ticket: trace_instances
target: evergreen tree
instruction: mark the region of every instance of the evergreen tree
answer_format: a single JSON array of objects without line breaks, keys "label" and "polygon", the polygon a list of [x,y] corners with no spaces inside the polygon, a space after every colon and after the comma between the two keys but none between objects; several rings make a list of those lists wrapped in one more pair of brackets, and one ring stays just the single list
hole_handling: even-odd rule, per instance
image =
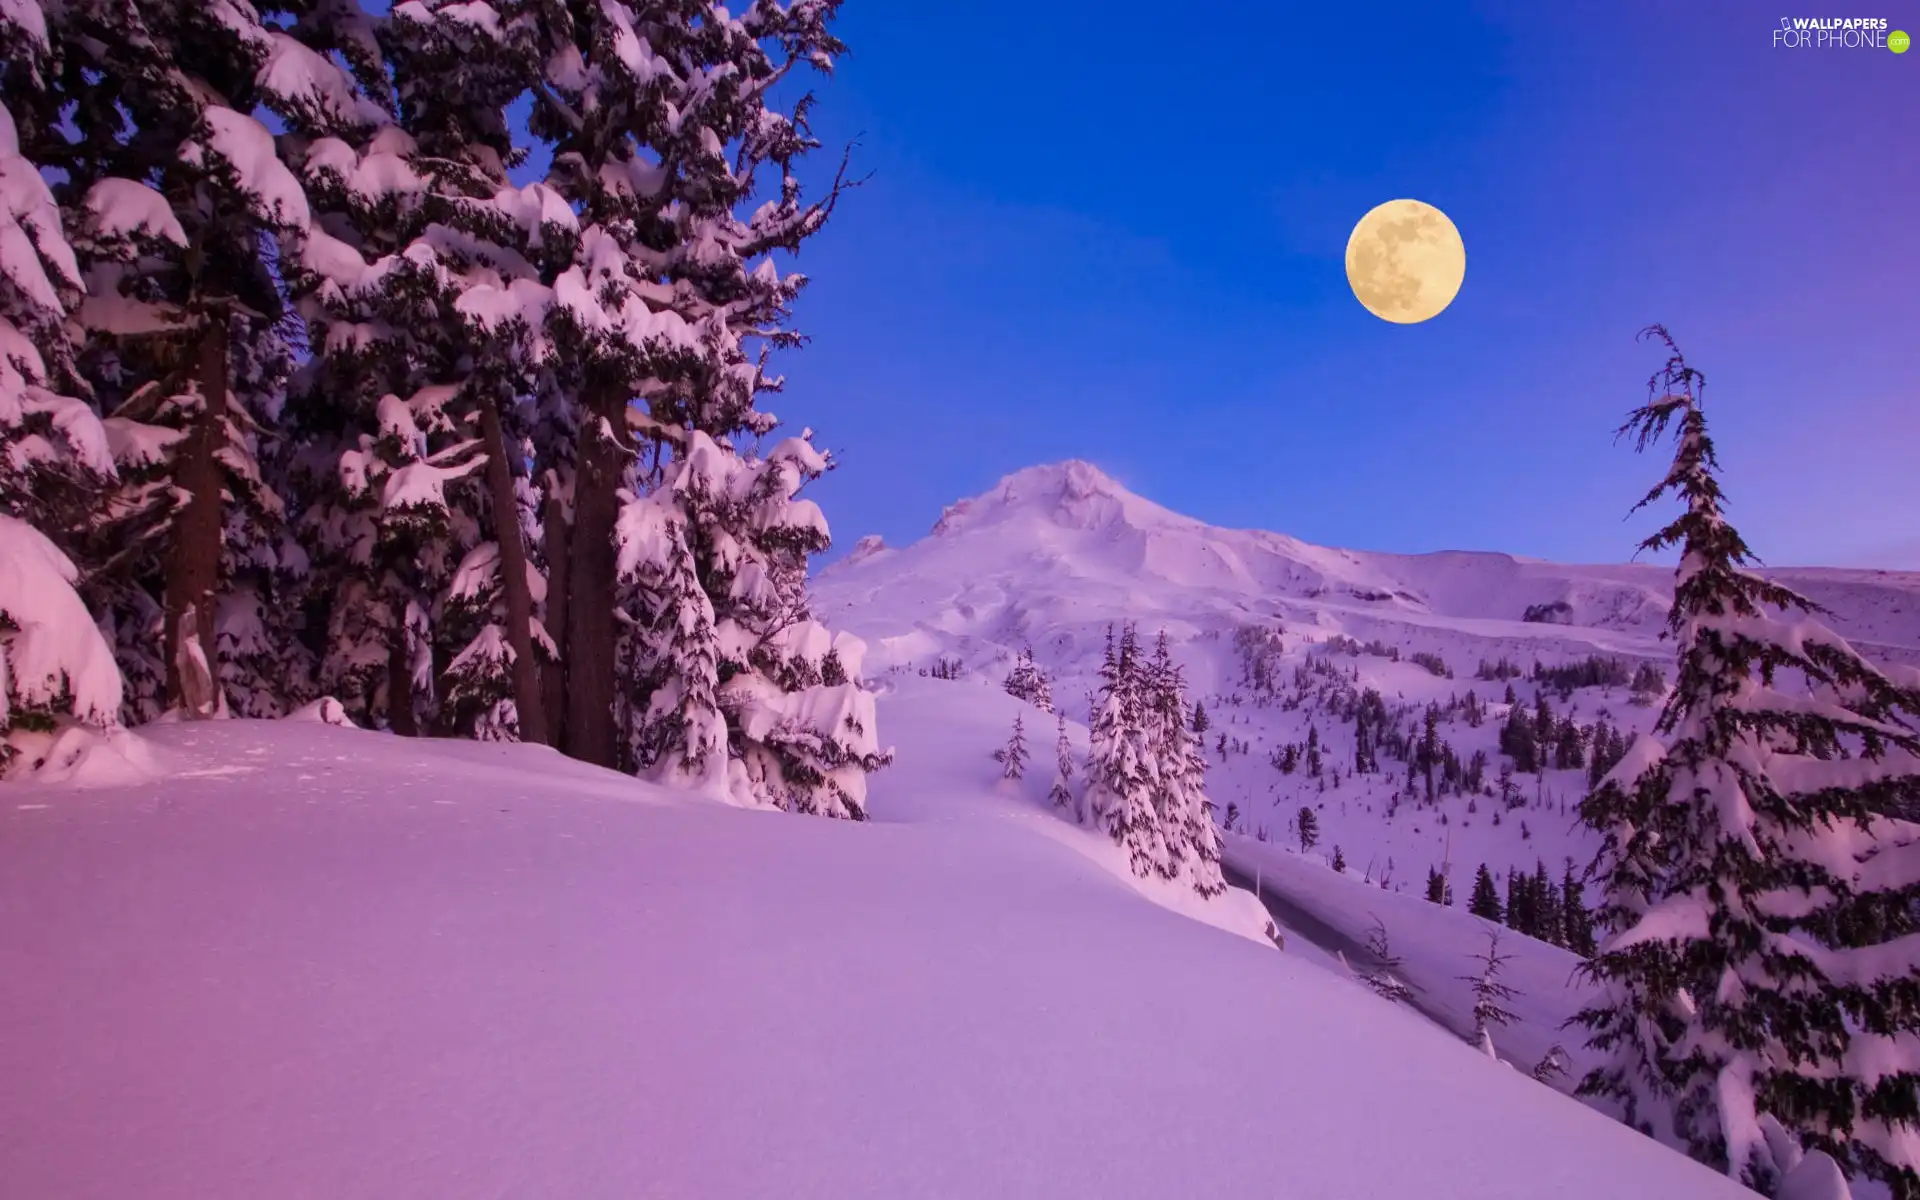
[{"label": "evergreen tree", "polygon": [[1559,892],[1548,874],[1543,860],[1537,860],[1535,874],[1530,878],[1528,890],[1534,915],[1534,936],[1555,945],[1566,946],[1566,940],[1563,913]]},{"label": "evergreen tree", "polygon": [[1154,805],[1154,779],[1147,740],[1146,697],[1135,628],[1130,624],[1123,627],[1117,646],[1111,628],[1089,737],[1090,747],[1086,789],[1089,812],[1117,844],[1126,848],[1131,870],[1141,878],[1156,873],[1167,857],[1159,817]]},{"label": "evergreen tree", "polygon": [[1592,734],[1593,749],[1587,764],[1589,790],[1596,788],[1612,766],[1611,755],[1613,731],[1603,718],[1594,727]]},{"label": "evergreen tree", "polygon": [[1317,726],[1310,726],[1308,738],[1306,744],[1305,759],[1308,773],[1311,777],[1318,778],[1322,775],[1322,759],[1320,742]]},{"label": "evergreen tree", "polygon": [[1076,821],[1082,818],[1074,799],[1072,783],[1075,772],[1073,750],[1067,733],[1065,717],[1063,712],[1058,718],[1058,729],[1056,747],[1056,773],[1049,792],[1049,799],[1057,809],[1073,809]]},{"label": "evergreen tree", "polygon": [[1346,861],[1343,853],[1340,847],[1336,844],[1333,851],[1333,856],[1330,864],[1332,869],[1337,872],[1344,872],[1346,869]]},{"label": "evergreen tree", "polygon": [[1319,834],[1317,815],[1311,807],[1303,805],[1298,811],[1297,820],[1297,835],[1303,852],[1311,851],[1318,842]]},{"label": "evergreen tree", "polygon": [[1517,997],[1516,990],[1500,981],[1499,975],[1513,956],[1499,952],[1500,933],[1496,930],[1488,930],[1489,945],[1479,960],[1481,967],[1474,975],[1459,977],[1471,985],[1474,1001],[1472,1012],[1475,1024],[1472,1042],[1493,1058],[1491,1035],[1494,1028],[1507,1026],[1515,1021],[1515,1015],[1505,1006]]},{"label": "evergreen tree", "polygon": [[1528,936],[1537,936],[1536,915],[1531,894],[1531,877],[1509,868],[1506,881],[1507,895],[1505,907],[1505,923],[1518,932]]},{"label": "evergreen tree", "polygon": [[1576,769],[1585,765],[1585,751],[1580,729],[1569,717],[1564,717],[1559,724],[1556,735],[1554,764],[1556,769]]},{"label": "evergreen tree", "polygon": [[1595,944],[1592,918],[1584,902],[1584,885],[1574,871],[1573,860],[1568,858],[1560,887],[1560,905],[1564,934],[1564,945],[1575,954],[1584,958],[1593,956]]},{"label": "evergreen tree", "polygon": [[1150,696],[1148,737],[1155,781],[1154,797],[1167,856],[1164,874],[1170,879],[1185,871],[1198,893],[1208,897],[1221,893],[1225,886],[1219,867],[1220,848],[1205,792],[1206,765],[1203,738],[1195,730],[1186,706],[1182,671],[1173,660],[1165,632],[1157,637],[1155,653],[1146,670],[1145,685]]},{"label": "evergreen tree", "polygon": [[1441,745],[1438,733],[1439,710],[1437,706],[1429,704],[1423,718],[1423,732],[1416,752],[1415,767],[1424,774],[1427,800],[1431,801],[1435,795],[1435,770],[1441,760]]},{"label": "evergreen tree", "polygon": [[1600,915],[1610,933],[1588,968],[1602,986],[1599,1002],[1578,1015],[1607,1059],[1582,1083],[1582,1091],[1614,1103],[1639,1125],[1668,1128],[1695,1157],[1765,1191],[1787,1170],[1761,1129],[1768,1118],[1842,1164],[1911,1195],[1920,1185],[1920,966],[1911,947],[1920,892],[1920,829],[1896,816],[1920,794],[1920,693],[1889,678],[1819,622],[1812,603],[1751,571],[1746,545],[1725,519],[1716,458],[1700,403],[1701,379],[1656,326],[1671,356],[1623,430],[1644,450],[1677,426],[1674,463],[1642,505],[1673,493],[1684,512],[1646,541],[1646,548],[1681,552],[1669,627],[1678,673],[1656,727],[1671,743],[1642,742],[1587,800],[1581,814],[1605,838],[1597,867],[1607,891]]},{"label": "evergreen tree", "polygon": [[1469,904],[1469,912],[1477,917],[1498,922],[1503,920],[1504,914],[1494,879],[1484,863],[1478,869]]},{"label": "evergreen tree", "polygon": [[[769,352],[801,343],[787,320],[805,277],[780,272],[770,255],[794,252],[825,225],[845,184],[838,175],[818,201],[803,203],[794,167],[816,144],[805,121],[811,98],[796,90],[790,110],[775,106],[775,83],[809,67],[828,71],[844,48],[829,28],[836,4],[768,0],[736,13],[704,1],[681,6],[530,6],[528,60],[540,66],[528,128],[550,153],[547,183],[579,218],[565,266],[554,272],[540,330],[549,347],[529,438],[544,488],[565,501],[546,505],[546,560],[568,565],[549,585],[549,609],[566,612],[558,642],[563,743],[574,757],[613,766],[637,745],[653,758],[632,765],[683,774],[712,755],[703,747],[681,743],[656,695],[670,677],[720,663],[715,705],[728,731],[726,771],[701,777],[744,802],[847,815],[861,812],[857,774],[876,765],[870,697],[853,678],[824,683],[826,651],[805,608],[805,559],[827,547],[828,529],[817,507],[796,497],[829,463],[800,436],[762,457],[754,447],[778,422],[756,402],[782,384],[766,367]],[[618,532],[623,502],[667,507],[666,517],[634,522],[662,537],[678,530],[715,617],[712,652],[658,662],[642,647],[616,652],[634,615],[653,625],[685,623],[661,575],[622,573],[622,561],[669,562],[678,552],[632,543]],[[705,683],[690,677],[674,691],[697,696]],[[827,771],[812,746],[832,741]],[[762,182],[770,172],[778,189],[762,203]],[[691,733],[712,728],[706,715],[684,725]]]},{"label": "evergreen tree", "polygon": [[1012,669],[1003,684],[1004,691],[1047,712],[1053,712],[1049,679],[1033,662],[1030,648],[1023,647]]},{"label": "evergreen tree", "polygon": [[1410,1003],[1414,992],[1402,979],[1403,960],[1391,951],[1387,930],[1376,915],[1363,943],[1375,965],[1362,975],[1362,982],[1378,995],[1391,1002],[1402,1004]]},{"label": "evergreen tree", "polygon": [[1355,726],[1355,747],[1354,770],[1357,774],[1367,773],[1378,769],[1375,760],[1370,725],[1363,710]]},{"label": "evergreen tree", "polygon": [[1555,1043],[1545,1054],[1530,1073],[1532,1078],[1539,1082],[1558,1088],[1560,1080],[1567,1075],[1570,1060],[1563,1046]]},{"label": "evergreen tree", "polygon": [[[115,470],[104,431],[85,402],[57,389],[74,382],[65,319],[80,298],[81,278],[52,193],[35,164],[23,157],[11,111],[0,103],[0,563],[0,753],[0,772],[11,767],[19,754],[74,721],[104,727],[118,722],[124,681],[75,587],[80,572],[55,540],[72,542],[96,517],[90,498],[111,480]],[[9,102],[20,89],[45,94],[52,49],[42,34],[35,5],[0,11],[0,54]]]},{"label": "evergreen tree", "polygon": [[1022,716],[1016,714],[1009,740],[1003,749],[996,754],[996,759],[1004,765],[1003,776],[1011,780],[1018,780],[1022,778],[1029,755],[1026,747]]},{"label": "evergreen tree", "polygon": [[1532,732],[1534,744],[1540,749],[1543,765],[1546,753],[1554,745],[1559,727],[1544,690],[1536,693],[1535,707],[1532,719]]},{"label": "evergreen tree", "polygon": [[1453,900],[1451,887],[1446,877],[1438,869],[1430,868],[1427,880],[1425,895],[1429,902],[1451,907]]},{"label": "evergreen tree", "polygon": [[1519,772],[1532,772],[1539,769],[1538,748],[1533,725],[1518,704],[1509,708],[1508,715],[1499,735],[1499,750],[1512,759],[1512,769]]},{"label": "evergreen tree", "polygon": [[[431,0],[402,6],[376,30],[344,29],[336,43],[360,50],[355,75],[392,118],[292,147],[308,185],[316,223],[288,268],[321,358],[294,397],[293,416],[310,449],[298,481],[316,554],[315,586],[334,630],[323,672],[403,732],[423,722],[440,732],[549,741],[540,670],[555,650],[534,598],[548,590],[529,536],[539,498],[525,470],[531,394],[546,347],[540,328],[554,274],[567,261],[579,230],[576,216],[547,182],[514,187],[506,173],[526,151],[512,141],[504,109],[534,82],[525,19],[472,20],[472,7]],[[339,468],[362,462],[369,488]]]},{"label": "evergreen tree", "polygon": [[[250,708],[282,708],[261,670],[265,642],[249,624],[293,609],[270,595],[265,604],[230,602],[235,583],[242,576],[257,595],[280,571],[282,500],[260,469],[260,435],[277,417],[278,381],[289,362],[284,292],[265,247],[292,244],[309,230],[305,191],[257,114],[264,110],[294,138],[323,135],[369,119],[350,75],[302,39],[326,36],[325,21],[280,23],[290,5],[212,6],[85,0],[48,9],[47,31],[61,61],[55,85],[24,131],[34,146],[58,158],[60,202],[72,227],[89,298],[73,315],[84,339],[74,362],[92,399],[114,423],[122,476],[99,555],[106,567],[93,587],[134,670],[157,658],[166,705],[195,718],[224,715],[236,669]],[[221,650],[223,611],[236,622]]]}]

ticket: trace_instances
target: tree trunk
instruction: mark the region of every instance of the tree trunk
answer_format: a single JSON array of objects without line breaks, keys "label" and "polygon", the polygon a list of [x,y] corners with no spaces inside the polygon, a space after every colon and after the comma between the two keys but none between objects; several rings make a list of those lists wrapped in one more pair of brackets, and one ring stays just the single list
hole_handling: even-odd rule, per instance
[{"label": "tree trunk", "polygon": [[223,709],[218,679],[215,619],[223,536],[222,470],[216,454],[223,442],[228,401],[228,343],[225,321],[215,317],[201,336],[197,374],[202,406],[181,446],[173,481],[188,497],[173,522],[171,547],[164,588],[166,619],[164,636],[169,705],[179,707],[191,720],[219,716]]},{"label": "tree trunk", "polygon": [[479,400],[482,429],[485,438],[495,537],[499,547],[502,588],[506,606],[508,643],[514,654],[513,685],[520,738],[524,743],[547,744],[548,740],[539,666],[531,634],[532,601],[528,583],[527,559],[501,420],[493,398],[484,396]]},{"label": "tree trunk", "polygon": [[388,666],[387,712],[390,731],[399,736],[418,737],[418,725],[415,712],[412,674],[407,632],[403,615],[396,625],[390,640]]},{"label": "tree trunk", "polygon": [[597,388],[591,395],[580,433],[569,558],[568,641],[566,752],[575,759],[611,768],[616,764],[616,724],[614,714],[616,627],[613,615],[617,564],[614,534],[618,506],[617,491],[625,458],[618,442],[602,435],[602,421],[612,426],[615,439],[625,430],[619,393]]},{"label": "tree trunk", "polygon": [[560,483],[557,471],[549,471],[544,508],[545,546],[548,569],[546,605],[547,631],[555,646],[553,661],[547,664],[544,681],[547,722],[550,744],[565,745],[569,620],[570,567],[569,550],[569,526],[564,502],[558,494]]}]

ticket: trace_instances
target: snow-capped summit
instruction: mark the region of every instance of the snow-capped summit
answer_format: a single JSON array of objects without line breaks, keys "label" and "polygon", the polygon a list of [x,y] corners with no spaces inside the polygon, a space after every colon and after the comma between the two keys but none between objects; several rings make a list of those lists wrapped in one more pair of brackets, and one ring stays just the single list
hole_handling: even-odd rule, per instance
[{"label": "snow-capped summit", "polygon": [[1166,523],[1194,523],[1136,495],[1092,463],[1076,459],[1022,469],[1006,477],[984,494],[949,505],[931,531],[939,537],[1023,517],[1037,517],[1070,529],[1095,530],[1121,523],[1143,528]]},{"label": "snow-capped summit", "polygon": [[870,534],[860,538],[846,556],[844,562],[848,564],[856,564],[889,553],[891,549],[880,535]]}]

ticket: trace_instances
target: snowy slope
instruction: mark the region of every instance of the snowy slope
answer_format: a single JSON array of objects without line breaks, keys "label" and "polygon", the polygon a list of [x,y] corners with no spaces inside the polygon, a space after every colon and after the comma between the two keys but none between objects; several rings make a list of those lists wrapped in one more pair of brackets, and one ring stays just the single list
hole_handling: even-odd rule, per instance
[{"label": "snowy slope", "polygon": [[601,1198],[1214,1197],[1493,1198],[1740,1197],[1748,1194],[1286,952],[1176,915],[1142,897],[1024,794],[1002,794],[975,764],[1000,715],[963,684],[910,681],[887,698],[901,765],[876,779],[873,824],[857,825],[697,804],[524,747],[410,742],[302,721],[152,729],[161,783],[85,790],[9,785],[0,798],[0,1174],[7,1196],[166,1200],[532,1197]]},{"label": "snowy slope", "polygon": [[[1445,869],[1462,897],[1477,865],[1530,869],[1542,861],[1556,878],[1569,857],[1584,865],[1594,848],[1571,814],[1587,783],[1579,769],[1518,777],[1525,808],[1500,813],[1484,798],[1443,797],[1438,806],[1395,802],[1405,765],[1387,762],[1384,774],[1323,781],[1276,771],[1270,756],[1316,731],[1331,765],[1351,766],[1353,727],[1327,711],[1327,697],[1286,687],[1263,702],[1248,693],[1232,636],[1242,625],[1278,629],[1286,646],[1280,669],[1288,677],[1343,638],[1386,643],[1403,657],[1331,654],[1355,691],[1372,688],[1409,713],[1473,692],[1494,711],[1479,729],[1449,716],[1442,733],[1463,759],[1484,750],[1495,768],[1505,682],[1472,678],[1481,660],[1558,665],[1596,655],[1667,665],[1671,652],[1659,639],[1669,602],[1671,572],[1654,565],[1566,566],[1491,553],[1382,554],[1317,547],[1276,533],[1213,528],[1134,495],[1087,462],[1069,462],[1019,471],[983,495],[950,505],[927,538],[897,549],[864,540],[856,553],[820,573],[813,592],[821,619],[869,641],[868,675],[910,676],[944,660],[972,678],[999,682],[1023,644],[1054,679],[1054,696],[1066,713],[1083,719],[1109,624],[1131,618],[1148,634],[1167,630],[1195,695],[1206,702],[1216,727],[1246,747],[1215,758],[1209,793],[1222,808],[1233,802],[1248,830],[1284,840],[1300,805],[1315,805],[1326,855],[1338,844],[1354,868],[1394,889],[1420,889],[1428,868]],[[1784,568],[1771,573],[1831,609],[1830,623],[1868,652],[1886,659],[1920,662],[1920,573]],[[1585,726],[1599,719],[1630,733],[1648,729],[1655,710],[1630,704],[1624,689],[1587,688],[1553,704]],[[1437,677],[1409,661],[1415,652],[1439,655],[1454,677]],[[1532,705],[1537,689],[1524,680],[1514,682],[1518,703]]]},{"label": "snowy slope", "polygon": [[1576,973],[1581,959],[1567,951],[1471,916],[1463,906],[1444,907],[1366,883],[1355,873],[1336,874],[1320,862],[1275,845],[1232,836],[1226,842],[1226,858],[1239,872],[1255,878],[1269,894],[1280,894],[1307,919],[1297,926],[1303,936],[1319,936],[1342,954],[1354,972],[1380,966],[1366,951],[1367,938],[1377,924],[1386,935],[1391,954],[1403,961],[1395,974],[1415,991],[1415,1008],[1464,1039],[1473,1033],[1471,977],[1479,971],[1490,933],[1499,935],[1499,953],[1512,956],[1499,977],[1518,993],[1508,1005],[1516,1023],[1492,1033],[1498,1055],[1530,1072],[1555,1045],[1564,1051],[1571,1068],[1559,1085],[1569,1089],[1593,1062],[1579,1030],[1565,1028],[1568,1020],[1591,1000],[1590,988]]}]

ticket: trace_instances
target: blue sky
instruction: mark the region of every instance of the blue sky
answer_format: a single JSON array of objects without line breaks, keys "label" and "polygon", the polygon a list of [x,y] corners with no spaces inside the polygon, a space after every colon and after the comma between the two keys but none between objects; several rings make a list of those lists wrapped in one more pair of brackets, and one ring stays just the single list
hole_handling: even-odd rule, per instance
[{"label": "blue sky", "polygon": [[[1744,3],[1555,0],[1541,3],[1166,6],[1138,0],[973,0],[962,6],[848,0],[839,27],[853,53],[821,93],[816,128],[833,146],[858,134],[857,167],[874,173],[798,263],[814,277],[797,315],[814,344],[784,360],[790,391],[770,405],[838,452],[843,467],[817,488],[842,548],[869,531],[898,544],[923,534],[945,504],[1033,462],[1084,456],[1160,503],[1219,524],[1271,528],[1323,543],[1400,552],[1479,547],[1582,562],[1624,559],[1648,522],[1622,518],[1663,467],[1611,442],[1659,357],[1633,334],[1665,321],[1709,380],[1708,403],[1737,523],[1768,562],[1920,567],[1920,178],[1912,121],[1920,109],[1920,52],[1773,48],[1779,14]],[[1375,203],[1408,195],[1443,207],[1468,243],[1467,282],[1449,311],[1423,326],[1390,326],[1361,310],[1345,285],[1341,258],[1351,224]],[[1920,2],[1904,1],[1878,14],[1920,33]]]}]

